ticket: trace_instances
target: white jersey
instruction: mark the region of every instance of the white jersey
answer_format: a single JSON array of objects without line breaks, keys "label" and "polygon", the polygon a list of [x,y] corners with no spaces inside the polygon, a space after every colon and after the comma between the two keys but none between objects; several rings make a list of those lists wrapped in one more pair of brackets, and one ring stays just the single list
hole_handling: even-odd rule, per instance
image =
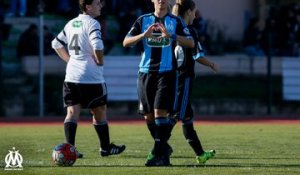
[{"label": "white jersey", "polygon": [[104,83],[105,81],[103,75],[103,66],[97,65],[95,61],[94,50],[104,50],[103,42],[101,36],[101,27],[98,21],[88,15],[79,14],[79,16],[73,19],[66,24],[64,28],[57,36],[52,42],[52,48],[56,49],[64,47],[66,44],[70,57],[70,58],[67,64],[65,82],[82,83],[87,84],[91,84]]}]

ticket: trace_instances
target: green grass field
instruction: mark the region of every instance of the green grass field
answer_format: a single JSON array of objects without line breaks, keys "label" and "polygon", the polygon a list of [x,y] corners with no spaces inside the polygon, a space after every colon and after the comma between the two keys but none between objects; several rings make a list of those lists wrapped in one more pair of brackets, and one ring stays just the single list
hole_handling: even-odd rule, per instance
[{"label": "green grass field", "polygon": [[[67,175],[71,174],[82,175],[93,174],[118,175],[167,175],[171,174],[186,175],[211,174],[215,175],[219,174],[238,175],[243,174],[256,175],[277,174],[279,175],[300,174],[300,129],[299,124],[233,123],[197,123],[196,128],[205,149],[215,149],[217,153],[215,158],[210,160],[204,165],[197,165],[194,154],[184,138],[179,123],[174,129],[170,142],[174,150],[171,159],[172,167],[145,167],[144,164],[146,157],[152,146],[153,142],[144,124],[123,124],[111,123],[110,127],[111,135],[111,140],[117,144],[124,143],[128,147],[123,154],[104,158],[99,156],[98,151],[98,139],[91,124],[79,124],[77,135],[77,146],[80,152],[84,153],[85,158],[77,160],[73,167],[57,167],[52,164],[51,159],[51,155],[52,149],[55,145],[64,141],[63,130],[63,125],[33,125],[21,126],[23,125],[12,126],[0,125],[0,174],[57,175],[62,174]],[[23,165],[24,169],[21,171],[5,171],[5,157],[12,148],[15,147],[23,157]]]}]

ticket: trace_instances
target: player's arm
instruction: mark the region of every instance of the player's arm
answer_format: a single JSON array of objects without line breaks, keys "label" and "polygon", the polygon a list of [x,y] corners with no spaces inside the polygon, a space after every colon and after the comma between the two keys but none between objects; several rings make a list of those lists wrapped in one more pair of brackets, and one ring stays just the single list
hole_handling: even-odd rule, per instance
[{"label": "player's arm", "polygon": [[210,68],[216,73],[218,72],[219,68],[219,66],[215,63],[211,61],[205,57],[204,51],[199,41],[198,41],[194,49],[194,52],[193,59],[199,63]]},{"label": "player's arm", "polygon": [[201,64],[210,68],[214,71],[213,72],[217,73],[219,69],[219,66],[215,63],[209,60],[205,57],[201,57],[196,60],[196,61]]},{"label": "player's arm", "polygon": [[145,38],[147,38],[151,37],[156,24],[153,24],[148,27],[142,34],[141,29],[141,18],[139,18],[133,25],[131,29],[126,36],[123,41],[123,47],[130,47],[135,45],[140,41]]},{"label": "player's arm", "polygon": [[90,25],[89,34],[89,39],[92,46],[94,50],[93,53],[93,57],[94,59],[96,64],[102,66],[104,63],[104,46],[101,34],[101,27],[99,23],[95,21]]},{"label": "player's arm", "polygon": [[52,47],[61,59],[65,61],[66,62],[68,62],[70,58],[70,55],[69,54],[64,46],[65,46],[67,42],[66,40],[66,36],[64,30],[60,32],[57,36],[57,37],[52,40]]},{"label": "player's arm", "polygon": [[97,65],[103,65],[104,64],[103,57],[104,59],[104,54],[103,50],[94,50],[94,55],[95,57],[94,58]]},{"label": "player's arm", "polygon": [[68,62],[70,58],[70,56],[67,51],[64,47],[60,48],[54,48],[54,49],[60,58],[66,62]]},{"label": "player's arm", "polygon": [[170,38],[174,40],[180,45],[184,47],[191,48],[193,48],[195,45],[194,40],[190,37],[180,35],[176,34],[171,34],[166,30],[165,26],[161,23],[159,25],[160,30],[162,33],[162,37]]},{"label": "player's arm", "polygon": [[130,36],[128,35],[124,38],[123,43],[123,47],[130,47],[135,45],[145,37],[143,33],[135,36]]},{"label": "player's arm", "polygon": [[128,36],[128,35],[124,38],[123,43],[123,47],[130,47],[135,45],[140,41],[145,38],[145,36],[143,32],[142,34],[141,34],[134,36]]},{"label": "player's arm", "polygon": [[177,36],[174,36],[175,40],[179,43],[179,45],[189,48],[193,48],[195,45],[194,41],[192,40],[194,39],[188,38],[185,36],[178,35],[174,34]]}]

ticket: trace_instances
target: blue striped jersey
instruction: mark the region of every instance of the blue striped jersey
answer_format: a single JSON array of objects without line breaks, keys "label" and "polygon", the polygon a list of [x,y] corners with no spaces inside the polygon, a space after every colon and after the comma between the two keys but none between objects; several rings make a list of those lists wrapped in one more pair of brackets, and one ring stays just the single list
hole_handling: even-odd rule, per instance
[{"label": "blue striped jersey", "polygon": [[[170,71],[176,69],[176,63],[174,55],[174,51],[175,41],[171,38],[165,38],[159,37],[163,34],[159,31],[154,31],[151,38],[144,38],[141,43],[142,53],[142,58],[139,65],[139,71],[145,73],[156,72],[161,73]],[[190,33],[189,30],[181,18],[179,18],[169,13],[165,16],[163,18],[159,18],[154,15],[154,13],[150,13],[141,16],[136,20],[131,29],[128,33],[126,37],[135,36],[145,32],[149,26],[155,23],[163,23],[167,30],[170,34],[174,34],[183,36],[190,37]]]}]

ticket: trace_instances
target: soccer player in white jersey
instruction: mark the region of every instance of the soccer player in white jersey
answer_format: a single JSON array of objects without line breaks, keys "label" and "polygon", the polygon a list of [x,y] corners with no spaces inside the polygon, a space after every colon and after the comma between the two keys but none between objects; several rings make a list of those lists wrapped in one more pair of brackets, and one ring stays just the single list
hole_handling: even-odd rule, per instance
[{"label": "soccer player in white jersey", "polygon": [[[67,62],[65,79],[63,85],[63,95],[64,105],[67,109],[67,114],[64,123],[66,142],[75,145],[75,139],[77,127],[77,122],[79,118],[81,109],[84,108],[90,109],[90,111],[93,115],[93,124],[98,136],[100,144],[100,156],[107,156],[115,154],[119,154],[125,150],[125,145],[118,146],[114,144],[110,143],[109,129],[106,116],[107,104],[107,89],[103,74],[103,54],[104,48],[101,36],[101,27],[98,21],[93,18],[100,16],[103,5],[100,0],[79,0],[79,6],[82,14],[68,22],[63,29],[52,42],[52,47],[63,61]],[[78,153],[78,159],[84,156],[80,153]]]}]

